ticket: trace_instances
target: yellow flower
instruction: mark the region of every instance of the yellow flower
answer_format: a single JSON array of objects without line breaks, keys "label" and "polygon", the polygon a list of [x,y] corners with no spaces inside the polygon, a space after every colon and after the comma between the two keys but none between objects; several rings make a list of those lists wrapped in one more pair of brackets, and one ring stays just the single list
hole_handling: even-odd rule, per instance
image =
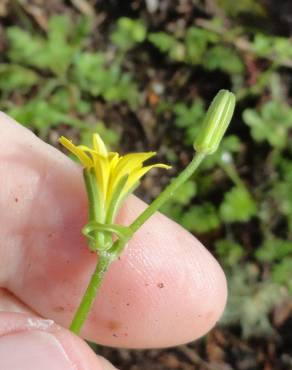
[{"label": "yellow flower", "polygon": [[80,161],[85,169],[93,173],[96,181],[97,189],[100,202],[99,206],[103,208],[100,212],[99,222],[105,222],[109,223],[113,222],[114,218],[122,200],[129,194],[132,193],[139,184],[141,177],[153,168],[157,167],[167,169],[171,167],[167,165],[158,163],[153,165],[143,166],[144,162],[155,155],[155,152],[141,153],[133,153],[121,156],[116,152],[109,152],[101,138],[98,134],[93,134],[93,143],[92,148],[82,145],[75,146],[70,140],[62,136],[60,139],[60,143],[76,156]]}]

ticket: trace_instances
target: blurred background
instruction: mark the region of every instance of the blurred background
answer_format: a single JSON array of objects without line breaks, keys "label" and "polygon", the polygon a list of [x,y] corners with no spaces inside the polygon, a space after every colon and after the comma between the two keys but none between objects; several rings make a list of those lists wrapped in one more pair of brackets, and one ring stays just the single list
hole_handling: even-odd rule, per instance
[{"label": "blurred background", "polygon": [[98,131],[109,146],[122,152],[158,150],[159,160],[173,165],[171,172],[151,172],[143,182],[138,195],[149,202],[189,161],[193,155],[192,142],[200,127],[205,109],[220,88],[230,89],[237,95],[237,108],[233,122],[218,152],[206,160],[197,175],[185,184],[163,211],[197,236],[219,260],[227,274],[229,283],[229,302],[223,319],[213,331],[196,343],[164,350],[133,351],[98,347],[97,351],[107,357],[121,370],[254,370],[292,370],[292,104],[292,2],[271,0],[143,0],[124,1],[112,0],[0,0],[0,109],[13,117],[52,145],[58,146],[58,137],[62,134],[87,144],[92,132]]}]

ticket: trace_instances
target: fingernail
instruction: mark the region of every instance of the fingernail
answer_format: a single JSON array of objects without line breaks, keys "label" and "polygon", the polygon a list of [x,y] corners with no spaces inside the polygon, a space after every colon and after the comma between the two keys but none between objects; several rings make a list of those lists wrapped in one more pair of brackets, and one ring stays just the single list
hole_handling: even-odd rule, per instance
[{"label": "fingernail", "polygon": [[115,367],[108,361],[104,358],[100,356],[98,356],[99,359],[103,367],[103,370],[119,370]]},{"label": "fingernail", "polygon": [[73,370],[74,368],[72,364],[69,360],[63,348],[57,339],[50,333],[39,331],[26,331],[7,335],[0,338],[0,369],[19,370],[19,369],[26,370]]}]

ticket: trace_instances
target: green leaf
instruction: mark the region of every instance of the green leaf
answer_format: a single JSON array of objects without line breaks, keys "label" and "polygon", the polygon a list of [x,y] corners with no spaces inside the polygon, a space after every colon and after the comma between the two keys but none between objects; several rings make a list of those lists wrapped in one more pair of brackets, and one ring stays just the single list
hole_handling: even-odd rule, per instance
[{"label": "green leaf", "polygon": [[211,48],[207,51],[204,62],[205,67],[210,70],[214,70],[218,69],[228,73],[232,75],[240,75],[244,73],[245,69],[244,65],[242,60],[236,52],[236,51],[225,46],[218,45]]},{"label": "green leaf", "polygon": [[73,75],[76,82],[81,88],[83,91],[87,92],[96,97],[101,95],[106,101],[113,102],[127,101],[132,108],[137,107],[139,94],[138,95],[137,87],[130,73],[123,72],[119,64],[114,62],[108,66],[107,65],[104,53],[93,53],[85,52],[78,55],[74,60],[73,71]]},{"label": "green leaf", "polygon": [[179,41],[172,35],[168,34],[164,32],[155,32],[157,33],[152,33],[148,36],[148,40],[162,52],[168,54],[169,58],[175,61],[184,61],[186,56],[186,50],[185,46],[183,42]]},{"label": "green leaf", "polygon": [[215,43],[219,40],[219,36],[215,33],[210,31],[195,27],[191,27],[187,30],[185,39],[186,51],[186,61],[193,64],[198,64],[204,62],[203,58],[206,51],[209,43]]},{"label": "green leaf", "polygon": [[196,195],[196,183],[193,181],[192,180],[188,180],[180,186],[179,191],[174,194],[172,200],[173,201],[178,204],[182,205],[186,205],[190,203],[191,199]]},{"label": "green leaf", "polygon": [[82,51],[83,48],[87,46],[90,36],[92,35],[94,23],[93,19],[90,17],[85,16],[81,16],[75,23],[74,21],[74,27],[71,26],[69,35],[70,39],[70,43],[74,46],[77,51]]},{"label": "green leaf", "polygon": [[41,137],[45,136],[50,128],[51,127],[56,126],[62,123],[66,123],[66,124],[79,127],[81,126],[81,122],[75,118],[71,117],[68,113],[65,113],[61,110],[54,106],[48,101],[35,99],[28,101],[24,106],[15,106],[6,112],[16,120],[24,125],[32,128],[37,129]]},{"label": "green leaf", "polygon": [[257,259],[262,262],[273,262],[277,260],[280,260],[289,255],[292,255],[292,242],[290,241],[280,239],[276,238],[272,238],[265,240],[265,241],[261,247],[257,249],[255,254]]},{"label": "green leaf", "polygon": [[177,41],[175,37],[165,32],[158,32],[154,33],[150,33],[148,36],[148,40],[156,47],[162,52],[166,53],[170,51],[175,45]]},{"label": "green leaf", "polygon": [[266,56],[270,54],[272,43],[272,38],[266,35],[260,33],[256,33],[253,42],[252,47],[254,52],[259,56],[265,57]]},{"label": "green leaf", "polygon": [[219,257],[221,262],[225,265],[229,267],[233,267],[234,265],[238,264],[240,260],[244,255],[245,253],[243,247],[239,244],[233,241],[234,240],[224,239],[219,239],[221,240],[217,240],[215,244],[216,252]]},{"label": "green leaf", "polygon": [[186,213],[182,206],[186,206],[191,203],[192,198],[196,195],[197,189],[196,183],[192,180],[188,180],[180,186],[179,191],[175,192],[172,197],[171,200],[166,203],[160,210],[169,217],[175,220],[180,223],[184,213]]},{"label": "green leaf", "polygon": [[228,222],[245,222],[249,221],[252,217],[256,215],[257,211],[257,206],[254,200],[246,189],[239,187],[234,187],[224,195],[224,199],[220,207],[220,214],[223,221]]},{"label": "green leaf", "polygon": [[251,337],[258,336],[269,335],[274,332],[269,319],[270,311],[285,298],[285,295],[278,285],[269,280],[264,281],[260,281],[259,276],[259,269],[256,265],[248,263],[241,267],[237,265],[229,272],[228,280],[229,292],[229,298],[227,307],[222,320],[223,324],[240,324],[244,337]]},{"label": "green leaf", "polygon": [[178,222],[179,223],[181,223],[181,218],[184,211],[182,206],[175,202],[169,201],[161,207],[160,211],[167,216],[172,219]]},{"label": "green leaf", "polygon": [[31,35],[26,31],[15,26],[11,27],[8,27],[6,32],[9,44],[8,55],[11,61],[24,65],[33,66],[43,68],[41,67],[47,66],[47,64],[43,57],[43,53],[45,45],[45,40],[41,37],[37,35]]},{"label": "green leaf", "polygon": [[71,65],[74,54],[80,52],[90,28],[89,23],[80,18],[74,26],[69,17],[65,15],[59,16],[54,16],[49,20],[47,37],[42,37],[36,34],[32,34],[17,27],[9,27],[7,31],[8,40],[10,45],[8,54],[11,60],[20,64],[35,67],[42,70],[50,70],[56,75],[63,79],[68,70]]},{"label": "green leaf", "polygon": [[90,112],[91,106],[89,101],[83,100],[79,87],[71,85],[67,89],[66,87],[57,89],[54,94],[50,96],[50,103],[52,107],[64,113],[69,114],[69,112],[75,111],[81,114],[85,114]]},{"label": "green leaf", "polygon": [[199,121],[203,118],[205,113],[203,105],[201,101],[197,101],[194,103],[189,107],[186,104],[182,103],[176,103],[174,106],[174,112],[176,116],[175,123],[177,127],[184,128],[198,124]]},{"label": "green leaf", "polygon": [[215,229],[220,226],[220,220],[216,211],[213,205],[209,203],[205,203],[202,205],[194,206],[192,207],[182,215],[181,221],[181,225],[190,231],[200,233],[204,233]]},{"label": "green leaf", "polygon": [[7,30],[7,35],[10,45],[8,53],[10,59],[17,63],[51,71],[58,76],[63,77],[67,71],[70,65],[76,49],[70,42],[69,37],[73,27],[69,17],[65,16],[55,16],[50,19],[47,38],[41,37],[39,35],[31,34],[17,27],[9,27]]},{"label": "green leaf", "polygon": [[243,118],[246,123],[251,129],[251,134],[255,141],[261,142],[266,141],[272,146],[280,149],[284,148],[287,142],[288,135],[288,131],[292,126],[292,109],[283,103],[276,101],[269,101],[260,108],[259,113],[255,110],[251,109],[246,109],[243,113]]},{"label": "green leaf", "polygon": [[190,107],[183,103],[179,103],[175,104],[173,109],[175,116],[175,125],[179,128],[183,129],[185,133],[184,141],[188,145],[192,145],[194,140],[198,133],[201,127],[205,113],[203,105],[201,101],[197,101],[190,106]]},{"label": "green leaf", "polygon": [[289,291],[292,292],[292,257],[288,257],[279,263],[274,266],[272,273],[272,278],[275,283],[280,284],[281,284],[288,287]]},{"label": "green leaf", "polygon": [[107,147],[112,149],[112,148],[117,146],[119,142],[120,138],[120,136],[118,132],[106,126],[104,122],[100,121],[93,125],[91,125],[85,126],[81,131],[81,143],[84,145],[91,146],[92,144],[92,137],[93,133],[97,133],[101,136]]},{"label": "green leaf", "polygon": [[146,27],[143,21],[123,17],[118,20],[116,27],[114,31],[111,35],[111,39],[113,43],[123,50],[126,51],[130,49],[135,46],[135,45],[144,41],[146,37],[146,31],[147,33]]},{"label": "green leaf", "polygon": [[218,4],[216,5],[218,6],[224,10],[227,14],[233,17],[239,16],[240,14],[244,13],[251,14],[257,16],[263,16],[265,15],[265,11],[263,5],[262,6],[259,2],[252,0],[242,0],[238,1],[230,0],[217,0]]},{"label": "green leaf", "polygon": [[72,58],[76,50],[74,46],[70,42],[69,37],[73,29],[72,22],[68,16],[56,16],[51,18],[49,22],[48,39],[44,52],[49,68],[57,75],[64,76],[68,69],[72,61]]},{"label": "green leaf", "polygon": [[26,91],[33,86],[39,81],[39,77],[37,73],[27,68],[23,67],[19,65],[9,64],[0,64],[0,88],[2,91],[11,92],[14,90],[22,90]]},{"label": "green leaf", "polygon": [[287,217],[288,221],[289,230],[292,232],[292,204],[291,200],[292,188],[292,183],[287,181],[280,181],[275,183],[273,189],[271,190],[271,194],[276,201],[276,203],[280,209],[281,213]]},{"label": "green leaf", "polygon": [[254,39],[252,43],[252,51],[257,55],[264,58],[270,58],[272,57],[276,64],[280,65],[283,60],[288,60],[292,58],[292,54],[291,47],[292,44],[290,38],[278,37],[274,37],[270,35],[260,34],[262,33],[256,33]]},{"label": "green leaf", "polygon": [[8,113],[18,121],[25,125],[30,125],[38,129],[48,128],[52,125],[57,124],[60,120],[60,112],[52,108],[48,102],[39,100],[30,100],[25,105],[21,106],[14,106]]}]

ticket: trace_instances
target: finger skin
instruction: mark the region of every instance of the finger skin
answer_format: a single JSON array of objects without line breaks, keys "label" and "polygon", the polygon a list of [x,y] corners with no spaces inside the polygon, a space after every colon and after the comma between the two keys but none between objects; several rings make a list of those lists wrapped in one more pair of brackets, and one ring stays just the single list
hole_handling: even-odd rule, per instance
[{"label": "finger skin", "polygon": [[[42,316],[51,318],[65,326],[69,325],[96,263],[96,256],[88,252],[86,243],[80,232],[81,227],[86,223],[87,203],[80,167],[54,148],[42,142],[30,132],[1,114],[0,121],[0,257],[2,267],[0,271],[0,283]],[[158,212],[137,232],[120,259],[111,265],[89,318],[82,332],[85,338],[107,345],[140,348],[170,346],[190,341],[206,333],[216,322],[224,309],[227,293],[225,277],[219,265],[207,250],[188,232]],[[118,221],[126,225],[145,208],[145,203],[132,196],[121,211]]]},{"label": "finger skin", "polygon": [[22,302],[14,295],[6,289],[2,288],[0,288],[0,312],[8,312],[23,313],[28,314],[32,317],[33,316],[38,316],[36,312],[35,312],[30,308],[28,307]]},{"label": "finger skin", "polygon": [[[8,369],[7,364],[9,364],[9,370],[20,369],[19,365],[15,367],[15,364],[21,362],[21,369],[39,370],[45,368],[64,369],[63,364],[68,368],[76,370],[115,370],[112,366],[103,359],[99,357],[87,346],[85,342],[75,335],[57,325],[51,320],[46,320],[32,316],[18,313],[0,312],[0,369]],[[50,334],[50,342],[43,344],[48,347],[43,348],[44,354],[44,358],[39,360],[37,352],[39,347],[35,342],[35,347],[30,348],[30,352],[23,354],[22,348],[18,347],[30,347],[26,342],[30,339],[30,334],[36,335],[37,341],[44,338],[43,334]],[[34,359],[38,359],[44,366],[34,363]],[[7,339],[9,342],[9,346],[14,351],[7,351]],[[53,347],[57,347],[58,351],[52,351],[51,344],[53,340]],[[54,362],[54,367],[49,367],[47,361]],[[24,342],[21,338],[25,338]],[[49,358],[52,356],[57,358]]]}]

